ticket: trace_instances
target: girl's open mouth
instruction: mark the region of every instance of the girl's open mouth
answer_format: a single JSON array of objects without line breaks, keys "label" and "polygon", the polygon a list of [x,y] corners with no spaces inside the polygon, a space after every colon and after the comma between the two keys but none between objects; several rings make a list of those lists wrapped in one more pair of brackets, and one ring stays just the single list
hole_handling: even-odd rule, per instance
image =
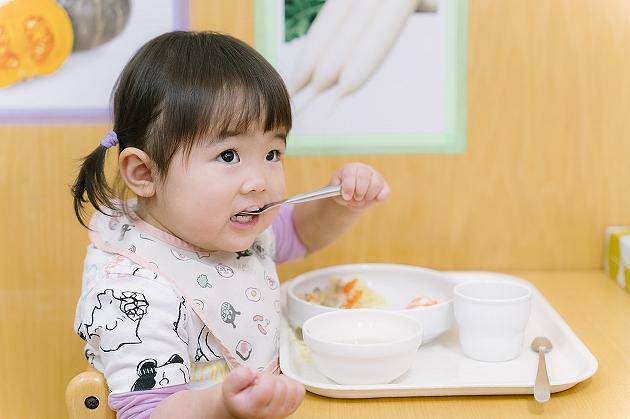
[{"label": "girl's open mouth", "polygon": [[259,217],[256,215],[233,215],[230,217],[230,221],[240,224],[249,224],[256,220]]}]

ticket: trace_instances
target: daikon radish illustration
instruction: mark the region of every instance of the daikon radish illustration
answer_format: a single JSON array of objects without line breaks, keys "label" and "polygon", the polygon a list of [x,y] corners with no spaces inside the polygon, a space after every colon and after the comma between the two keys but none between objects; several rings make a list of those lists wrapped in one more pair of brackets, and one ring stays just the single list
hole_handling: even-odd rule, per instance
[{"label": "daikon radish illustration", "polygon": [[[314,22],[307,36],[314,35],[312,43],[306,41],[300,57],[308,57],[309,63],[299,57],[294,67],[293,81],[295,87],[291,93],[296,115],[301,113],[323,93],[327,92],[327,110],[334,110],[339,101],[362,86],[385,60],[413,12],[436,12],[438,0],[345,0],[350,10],[345,16],[345,20],[339,26],[339,20],[333,22],[333,11],[323,15],[324,7]],[[337,20],[341,16],[339,3],[335,4],[338,15],[334,16]],[[324,39],[328,39],[328,44],[322,43]],[[328,0],[328,2],[342,0]]]},{"label": "daikon radish illustration", "polygon": [[378,4],[389,5],[390,1],[374,0],[359,0],[353,2],[351,16],[335,35],[334,40],[325,50],[323,55],[315,67],[311,82],[317,91],[322,91],[328,88],[337,82],[343,67],[349,58],[349,56],[362,37],[369,34],[372,31],[371,26],[381,19],[376,13],[381,9]]},{"label": "daikon radish illustration", "polygon": [[[312,84],[309,84],[296,95],[293,97],[294,111],[295,115],[300,115],[304,113],[307,107],[316,106],[315,103],[320,102],[319,109],[320,116],[325,120],[334,116],[338,104],[342,96],[339,92],[338,86],[334,85],[330,88],[323,91],[319,91],[315,89]],[[322,108],[321,103],[325,103],[325,108]]]},{"label": "daikon radish illustration", "polygon": [[327,0],[312,23],[306,35],[300,52],[297,57],[289,79],[289,91],[293,94],[303,88],[310,80],[312,76],[314,68],[323,55],[324,51],[332,44],[337,33],[347,19],[355,0]]},{"label": "daikon radish illustration", "polygon": [[294,111],[296,115],[302,113],[305,109],[317,95],[319,92],[312,84],[308,84],[302,89],[293,94],[292,100],[294,107]]},{"label": "daikon radish illustration", "polygon": [[[359,39],[357,44],[353,45],[350,55],[345,57],[343,67],[338,82],[339,94],[346,95],[356,90],[366,82],[376,69],[385,59],[405,25],[409,17],[417,8],[421,0],[390,0],[381,2],[376,14],[377,18],[372,20],[369,28]],[[315,68],[316,75],[320,68]]]}]

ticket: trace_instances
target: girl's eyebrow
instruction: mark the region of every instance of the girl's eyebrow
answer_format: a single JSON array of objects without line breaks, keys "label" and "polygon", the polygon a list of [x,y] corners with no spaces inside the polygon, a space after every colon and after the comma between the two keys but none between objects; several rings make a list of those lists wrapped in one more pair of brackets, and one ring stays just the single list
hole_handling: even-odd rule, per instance
[{"label": "girl's eyebrow", "polygon": [[[235,137],[243,135],[247,135],[246,133],[237,131],[232,131],[226,130],[219,133],[211,139],[210,138],[210,143],[220,143],[231,137]],[[279,131],[274,134],[274,138],[280,139],[282,141],[286,144],[287,138],[287,134],[283,132]]]},{"label": "girl's eyebrow", "polygon": [[286,146],[287,138],[287,134],[283,133],[276,133],[274,136],[274,138],[277,138],[283,141]]},{"label": "girl's eyebrow", "polygon": [[215,137],[214,141],[219,142],[220,142],[228,138],[238,136],[243,134],[242,132],[234,131],[223,131],[218,133]]}]

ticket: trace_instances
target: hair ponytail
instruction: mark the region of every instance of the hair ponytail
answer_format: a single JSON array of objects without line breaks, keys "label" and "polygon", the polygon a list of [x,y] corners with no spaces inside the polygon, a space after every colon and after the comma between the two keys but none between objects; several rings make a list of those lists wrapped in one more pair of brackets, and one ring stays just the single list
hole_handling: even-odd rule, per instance
[{"label": "hair ponytail", "polygon": [[75,214],[80,223],[87,228],[85,209],[85,204],[89,201],[96,210],[103,212],[102,207],[113,208],[113,190],[107,182],[104,169],[107,147],[103,145],[99,145],[95,150],[83,159],[79,173],[71,190],[73,197]]}]

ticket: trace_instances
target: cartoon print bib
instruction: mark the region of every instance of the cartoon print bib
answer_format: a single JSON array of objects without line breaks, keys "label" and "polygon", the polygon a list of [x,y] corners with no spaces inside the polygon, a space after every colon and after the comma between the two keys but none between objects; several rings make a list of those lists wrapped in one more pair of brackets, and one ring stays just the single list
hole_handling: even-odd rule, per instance
[{"label": "cartoon print bib", "polygon": [[101,250],[127,257],[144,268],[167,278],[172,282],[216,339],[225,360],[231,368],[241,365],[255,369],[275,371],[278,367],[279,326],[280,317],[279,284],[272,255],[273,238],[271,229],[266,230],[249,249],[237,253],[219,252],[209,252],[196,249],[137,218],[132,219],[121,212],[115,212],[110,216],[96,212],[90,223],[90,240]]}]

